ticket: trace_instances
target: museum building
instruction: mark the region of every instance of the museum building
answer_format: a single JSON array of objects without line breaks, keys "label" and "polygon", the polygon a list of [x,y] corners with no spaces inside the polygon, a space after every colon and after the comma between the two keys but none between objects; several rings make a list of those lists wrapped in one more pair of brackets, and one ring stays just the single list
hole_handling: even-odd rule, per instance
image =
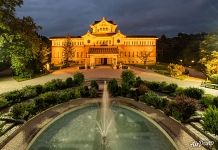
[{"label": "museum building", "polygon": [[[96,65],[106,65],[111,64],[109,65],[126,64],[143,64],[145,59],[147,64],[156,64],[156,40],[159,39],[155,36],[141,35],[126,35],[117,30],[117,26],[113,21],[109,21],[104,18],[100,21],[96,21],[90,25],[91,31],[89,31],[85,34],[81,36],[70,36],[70,40],[72,47],[73,51],[73,55],[68,59],[72,62],[79,64],[95,66]],[[64,63],[64,45],[66,42],[66,36],[57,36],[53,37],[49,37],[52,42],[52,48],[51,46],[52,55],[51,62],[55,65],[60,65]]]}]

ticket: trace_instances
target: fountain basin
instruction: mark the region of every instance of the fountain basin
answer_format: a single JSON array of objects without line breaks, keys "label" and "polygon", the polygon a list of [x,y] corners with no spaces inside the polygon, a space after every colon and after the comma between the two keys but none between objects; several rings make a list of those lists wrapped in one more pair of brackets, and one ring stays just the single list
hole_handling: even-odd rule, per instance
[{"label": "fountain basin", "polygon": [[[39,132],[31,142],[29,145],[28,149],[32,150],[45,149],[60,150],[58,149],[93,150],[98,150],[102,149],[101,144],[101,138],[96,126],[99,116],[99,109],[97,105],[89,105],[91,106],[81,107],[78,109],[73,109],[65,113],[54,120]],[[112,129],[111,135],[107,141],[107,145],[103,149],[118,150],[147,150],[170,149],[177,149],[173,141],[163,129],[153,121],[146,116],[145,114],[135,110],[126,106],[119,105],[115,105],[111,108],[114,114],[115,126],[116,130]]]}]

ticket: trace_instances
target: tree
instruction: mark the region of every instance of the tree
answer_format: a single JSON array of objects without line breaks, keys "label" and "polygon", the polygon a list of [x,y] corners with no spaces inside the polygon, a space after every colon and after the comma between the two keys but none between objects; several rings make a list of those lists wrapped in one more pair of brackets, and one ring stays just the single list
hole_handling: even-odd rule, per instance
[{"label": "tree", "polygon": [[148,64],[146,63],[149,62],[149,58],[152,52],[153,51],[146,51],[146,50],[142,52],[139,58],[140,58],[140,59],[144,64],[144,65]]},{"label": "tree", "polygon": [[75,51],[73,47],[73,45],[71,41],[71,36],[68,34],[66,37],[63,47],[63,55],[64,61],[63,59],[64,62],[62,63],[69,65],[69,59],[73,57],[74,57],[75,53]]},{"label": "tree", "polygon": [[200,49],[201,47],[201,58],[200,62],[204,67],[205,73],[209,76],[213,75],[214,74],[218,74],[218,30],[217,32],[211,33],[207,35],[205,39],[201,44]]},{"label": "tree", "polygon": [[133,72],[129,70],[124,70],[126,71],[123,71],[121,75],[123,85],[124,84],[126,84],[130,86],[133,86],[135,83],[136,78],[134,73]]},{"label": "tree", "polygon": [[36,25],[32,18],[30,17],[16,18],[15,13],[16,7],[20,7],[24,2],[21,0],[12,1],[14,0],[1,0],[0,5],[0,60],[3,60],[9,64],[11,64],[11,67],[15,75],[23,77],[31,77],[33,74],[38,73],[42,70],[44,64],[49,61],[48,57],[49,53],[49,44],[43,41],[37,33],[41,28],[40,26]]}]

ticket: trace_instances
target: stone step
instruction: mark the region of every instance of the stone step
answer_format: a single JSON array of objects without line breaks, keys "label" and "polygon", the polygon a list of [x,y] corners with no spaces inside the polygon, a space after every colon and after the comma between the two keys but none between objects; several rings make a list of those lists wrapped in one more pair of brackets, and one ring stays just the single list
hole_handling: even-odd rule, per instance
[{"label": "stone step", "polygon": [[[190,124],[185,124],[187,125],[184,125],[189,131],[195,139],[197,139],[199,140],[194,142],[196,143],[193,142],[193,144],[197,143],[206,148],[207,149],[211,148],[215,150],[215,149],[211,147],[214,146],[214,141],[206,136],[200,132],[194,127]],[[206,144],[211,144],[211,146],[206,146],[201,144],[201,142],[205,143]]]},{"label": "stone step", "polygon": [[191,122],[190,124],[197,130],[206,136],[210,139],[214,141],[218,141],[218,136],[215,135],[208,132],[203,129],[202,122],[201,123],[197,122]]}]

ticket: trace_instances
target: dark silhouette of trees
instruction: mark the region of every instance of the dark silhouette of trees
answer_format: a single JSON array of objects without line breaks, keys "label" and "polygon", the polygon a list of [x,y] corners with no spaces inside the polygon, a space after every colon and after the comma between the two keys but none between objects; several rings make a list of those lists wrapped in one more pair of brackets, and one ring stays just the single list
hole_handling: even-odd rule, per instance
[{"label": "dark silhouette of trees", "polygon": [[164,35],[163,35],[158,39],[157,44],[157,61],[161,62],[170,63],[181,63],[184,65],[189,65],[194,64],[198,62],[200,58],[200,44],[203,40],[206,34],[207,33],[190,34],[182,33],[178,33],[178,35],[174,37],[167,37]]}]

